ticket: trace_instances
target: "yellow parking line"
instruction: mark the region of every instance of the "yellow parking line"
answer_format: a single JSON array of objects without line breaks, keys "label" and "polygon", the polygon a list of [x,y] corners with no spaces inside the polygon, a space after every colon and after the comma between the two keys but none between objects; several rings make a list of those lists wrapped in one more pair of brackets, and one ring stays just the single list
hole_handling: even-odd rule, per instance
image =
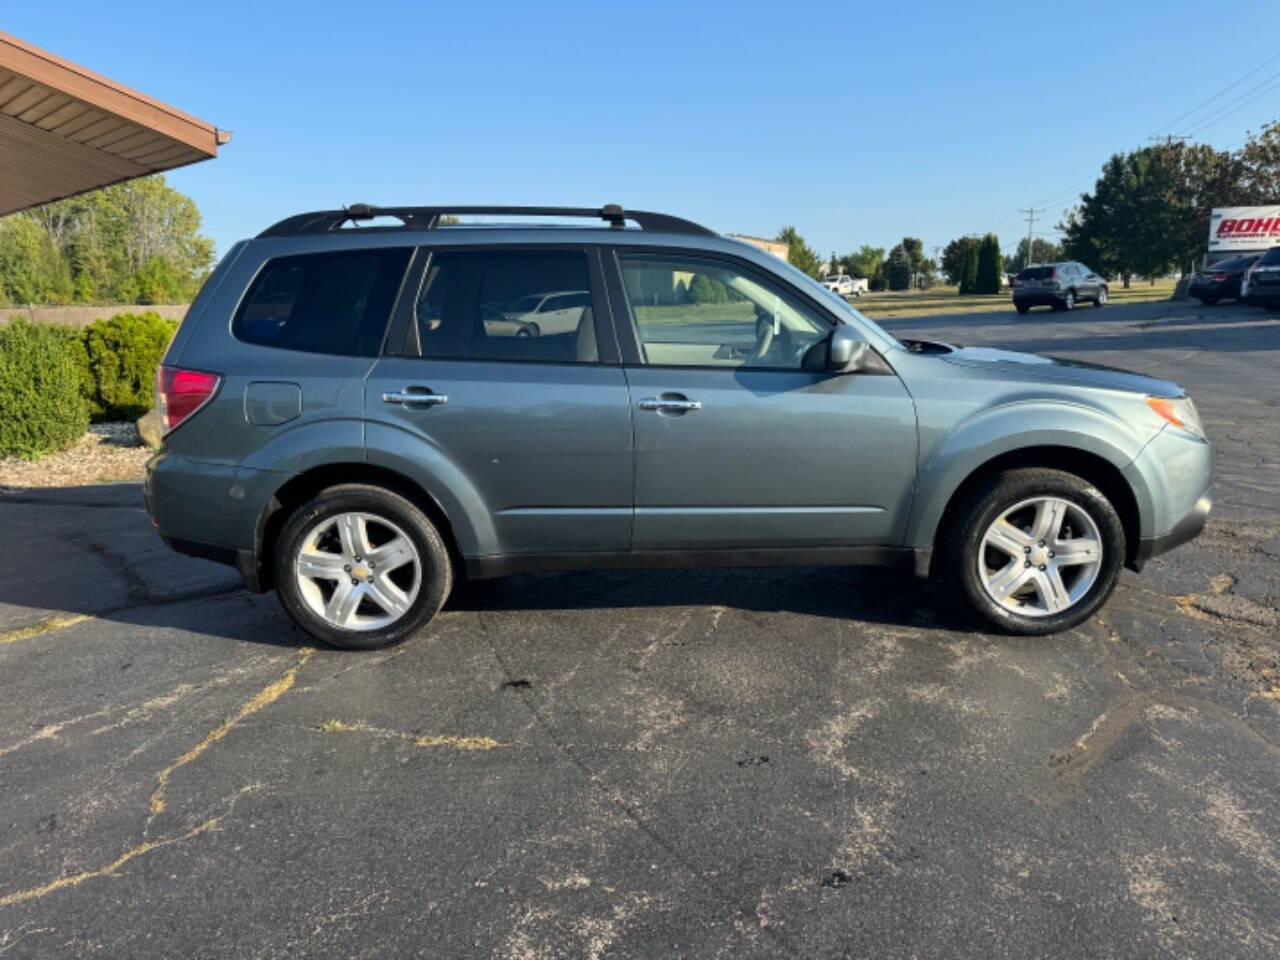
[{"label": "yellow parking line", "polygon": [[12,644],[78,624],[96,618],[92,615],[86,614],[71,614],[69,615],[60,615],[30,626],[6,632],[0,634],[0,645]]}]

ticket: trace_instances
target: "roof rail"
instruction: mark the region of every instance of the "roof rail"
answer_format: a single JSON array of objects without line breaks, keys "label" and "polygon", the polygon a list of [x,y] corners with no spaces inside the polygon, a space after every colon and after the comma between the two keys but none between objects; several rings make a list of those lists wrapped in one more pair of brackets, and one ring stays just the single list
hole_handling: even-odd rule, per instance
[{"label": "roof rail", "polygon": [[339,229],[348,222],[354,223],[379,217],[393,217],[402,220],[402,226],[389,229],[431,230],[440,227],[442,217],[453,215],[506,215],[592,218],[606,221],[611,228],[622,229],[628,219],[647,231],[700,235],[714,235],[713,231],[690,221],[665,214],[641,211],[624,211],[620,205],[611,204],[596,208],[517,206],[493,206],[379,207],[366,204],[355,204],[338,210],[309,212],[289,217],[276,223],[259,234],[259,238],[325,233]]}]

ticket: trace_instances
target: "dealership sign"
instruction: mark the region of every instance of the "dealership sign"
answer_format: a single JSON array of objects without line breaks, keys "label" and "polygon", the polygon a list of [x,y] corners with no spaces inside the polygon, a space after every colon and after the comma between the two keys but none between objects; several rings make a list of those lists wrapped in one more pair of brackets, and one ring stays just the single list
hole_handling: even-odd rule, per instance
[{"label": "dealership sign", "polygon": [[1214,208],[1211,216],[1208,249],[1209,253],[1222,252],[1262,250],[1280,244],[1280,206],[1255,206],[1249,207]]}]

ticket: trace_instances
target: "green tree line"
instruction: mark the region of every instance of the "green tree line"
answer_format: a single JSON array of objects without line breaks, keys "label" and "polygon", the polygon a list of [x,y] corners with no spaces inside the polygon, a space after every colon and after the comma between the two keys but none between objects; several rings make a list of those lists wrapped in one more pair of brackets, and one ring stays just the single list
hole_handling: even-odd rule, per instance
[{"label": "green tree line", "polygon": [[111,186],[0,219],[0,306],[87,303],[143,304],[185,302],[193,297],[212,266],[213,241],[199,233],[201,217],[193,200],[169,186],[160,175]]},{"label": "green tree line", "polygon": [[1171,140],[1108,158],[1092,192],[1085,193],[1059,224],[1066,256],[1084,262],[1108,276],[1120,276],[1127,287],[1132,276],[1155,277],[1176,270],[1184,274],[1191,272],[1206,247],[1211,210],[1215,207],[1274,204],[1280,201],[1280,123],[1250,138],[1236,151],[1218,150],[1210,146]]}]

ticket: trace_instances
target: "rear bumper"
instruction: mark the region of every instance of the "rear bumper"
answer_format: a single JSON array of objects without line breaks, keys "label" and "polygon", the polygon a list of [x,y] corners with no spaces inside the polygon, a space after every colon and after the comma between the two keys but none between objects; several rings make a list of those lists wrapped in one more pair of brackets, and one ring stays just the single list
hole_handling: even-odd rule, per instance
[{"label": "rear bumper", "polygon": [[191,461],[171,451],[161,450],[147,462],[143,486],[143,498],[148,513],[162,540],[176,552],[234,566],[240,571],[250,589],[261,590],[255,547],[255,537],[258,517],[278,478],[266,472],[228,465]]},{"label": "rear bumper", "polygon": [[1015,305],[1037,306],[1052,305],[1061,303],[1065,294],[1061,291],[1039,290],[1024,290],[1016,288],[1012,298]]}]

